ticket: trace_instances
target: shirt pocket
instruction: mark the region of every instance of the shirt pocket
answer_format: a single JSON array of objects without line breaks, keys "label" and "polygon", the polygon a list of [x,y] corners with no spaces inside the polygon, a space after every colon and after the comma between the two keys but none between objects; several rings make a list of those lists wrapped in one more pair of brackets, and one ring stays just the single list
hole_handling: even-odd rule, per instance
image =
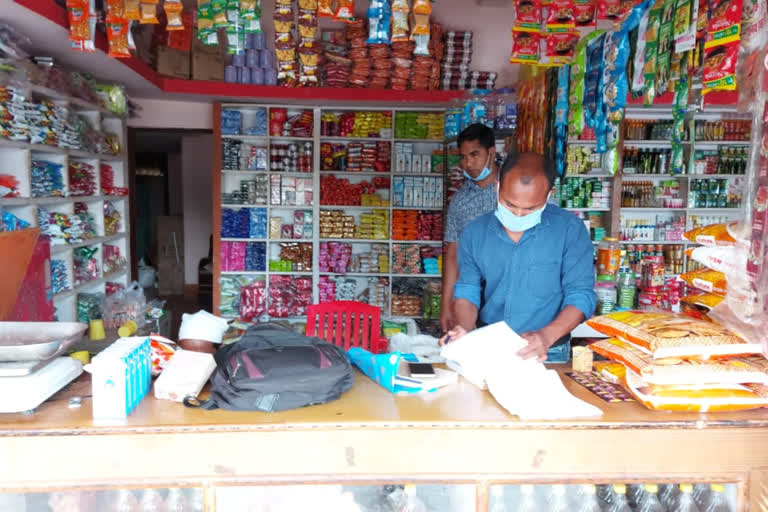
[{"label": "shirt pocket", "polygon": [[533,297],[541,299],[548,299],[561,294],[561,286],[560,263],[553,262],[551,263],[535,263],[528,266],[528,288]]}]

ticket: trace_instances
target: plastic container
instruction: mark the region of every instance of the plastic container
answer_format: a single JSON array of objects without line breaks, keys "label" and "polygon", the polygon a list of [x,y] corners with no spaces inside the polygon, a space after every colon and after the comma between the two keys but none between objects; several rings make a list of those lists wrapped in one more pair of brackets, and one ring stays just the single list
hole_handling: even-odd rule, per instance
[{"label": "plastic container", "polygon": [[613,237],[606,237],[598,244],[597,257],[597,276],[610,276],[615,279],[619,269],[621,254],[621,247],[617,238]]},{"label": "plastic container", "polygon": [[584,484],[581,489],[580,496],[575,509],[578,512],[601,512],[602,508],[599,502],[596,494],[597,490],[595,485],[591,484]]},{"label": "plastic container", "polygon": [[615,309],[617,301],[617,291],[614,279],[611,276],[602,275],[598,276],[595,290],[597,297],[597,305],[596,314],[603,315],[610,313]]},{"label": "plastic container", "polygon": [[613,498],[612,502],[608,508],[607,507],[607,512],[632,512],[632,511],[628,504],[626,494],[626,486],[623,484],[617,484],[613,486]]},{"label": "plastic container", "polygon": [[711,490],[706,501],[702,503],[699,508],[700,512],[731,512],[731,508],[728,502],[723,485],[719,484],[711,484]]},{"label": "plastic container", "polygon": [[624,268],[620,271],[617,283],[617,304],[618,308],[627,309],[631,309],[635,308],[635,302],[637,293],[636,282],[636,275],[628,268]]},{"label": "plastic container", "polygon": [[657,485],[649,484],[645,486],[643,495],[637,506],[638,512],[665,512],[665,508],[660,502],[658,496],[658,489]]},{"label": "plastic container", "polygon": [[693,498],[693,486],[690,484],[680,484],[680,495],[676,502],[675,506],[671,508],[671,512],[700,512]]}]

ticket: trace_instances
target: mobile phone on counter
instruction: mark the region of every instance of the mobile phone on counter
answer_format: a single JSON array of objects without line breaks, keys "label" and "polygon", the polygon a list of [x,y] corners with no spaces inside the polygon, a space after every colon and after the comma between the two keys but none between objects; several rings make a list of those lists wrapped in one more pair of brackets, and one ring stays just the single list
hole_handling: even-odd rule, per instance
[{"label": "mobile phone on counter", "polygon": [[410,376],[414,378],[430,378],[435,377],[435,371],[432,364],[426,363],[408,363]]}]

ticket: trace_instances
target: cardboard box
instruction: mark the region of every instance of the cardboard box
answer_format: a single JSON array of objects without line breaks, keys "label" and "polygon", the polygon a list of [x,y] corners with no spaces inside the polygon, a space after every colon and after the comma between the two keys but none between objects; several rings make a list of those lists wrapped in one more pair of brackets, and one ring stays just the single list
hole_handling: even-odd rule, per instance
[{"label": "cardboard box", "polygon": [[224,77],[224,73],[225,61],[220,55],[207,53],[197,53],[193,51],[191,61],[191,74],[193,80],[199,80],[222,81]]},{"label": "cardboard box", "polygon": [[157,70],[160,74],[176,78],[185,79],[190,79],[190,53],[161,46],[157,48]]}]

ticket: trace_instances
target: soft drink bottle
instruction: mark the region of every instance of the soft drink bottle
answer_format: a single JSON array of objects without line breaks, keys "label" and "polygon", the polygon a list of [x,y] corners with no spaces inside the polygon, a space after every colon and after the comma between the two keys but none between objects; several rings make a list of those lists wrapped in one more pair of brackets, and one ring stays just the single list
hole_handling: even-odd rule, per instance
[{"label": "soft drink bottle", "polygon": [[710,496],[710,485],[706,484],[696,484],[694,487],[693,493],[692,495],[697,506],[701,509],[703,508],[705,504],[709,502]]},{"label": "soft drink bottle", "polygon": [[626,494],[626,486],[623,484],[615,484],[613,487],[613,500],[610,506],[607,510],[607,512],[632,512],[627,501]]},{"label": "soft drink bottle", "polygon": [[643,485],[639,484],[632,484],[627,486],[627,500],[631,507],[637,507],[642,500],[644,493],[644,489]]},{"label": "soft drink bottle", "polygon": [[680,494],[676,504],[672,511],[673,512],[700,512],[693,498],[693,486],[690,484],[680,484]]},{"label": "soft drink bottle", "polygon": [[637,506],[637,512],[665,512],[665,507],[660,502],[658,496],[658,487],[654,484],[647,484],[644,488],[644,493],[640,501]]},{"label": "soft drink bottle", "polygon": [[597,490],[594,484],[586,484],[582,485],[580,493],[581,497],[575,509],[578,512],[601,512],[602,508],[596,494]]},{"label": "soft drink bottle", "polygon": [[708,502],[704,506],[700,507],[700,512],[731,512],[731,508],[724,491],[724,486],[720,484],[712,484]]},{"label": "soft drink bottle", "polygon": [[665,484],[660,487],[659,498],[660,502],[669,510],[673,510],[676,504],[679,493],[679,487],[673,484]]},{"label": "soft drink bottle", "polygon": [[610,485],[596,485],[597,491],[597,496],[603,503],[607,504],[611,504],[613,500],[613,487]]}]

